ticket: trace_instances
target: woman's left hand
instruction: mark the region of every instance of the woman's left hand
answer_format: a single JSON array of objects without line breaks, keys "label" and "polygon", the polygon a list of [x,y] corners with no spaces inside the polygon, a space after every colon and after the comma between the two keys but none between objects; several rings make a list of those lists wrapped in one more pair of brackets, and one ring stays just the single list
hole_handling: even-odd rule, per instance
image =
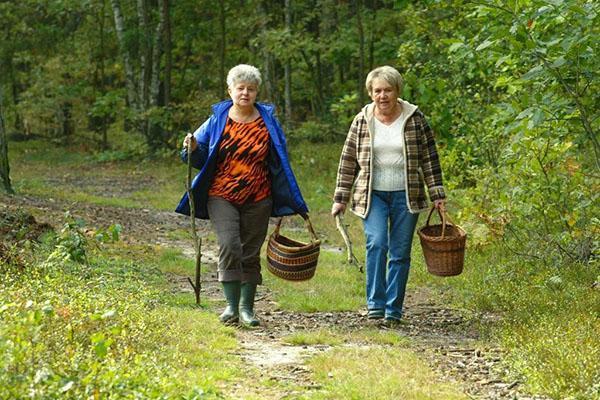
[{"label": "woman's left hand", "polygon": [[444,212],[446,211],[445,204],[446,199],[439,199],[434,201],[434,207],[440,211],[440,212]]}]

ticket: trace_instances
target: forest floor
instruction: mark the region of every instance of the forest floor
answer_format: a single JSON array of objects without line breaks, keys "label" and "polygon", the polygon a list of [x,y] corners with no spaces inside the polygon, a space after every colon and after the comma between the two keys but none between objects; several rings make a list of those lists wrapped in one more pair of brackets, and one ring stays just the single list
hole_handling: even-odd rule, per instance
[{"label": "forest floor", "polygon": [[[405,304],[405,317],[402,323],[393,327],[366,319],[366,311],[298,313],[279,309],[268,286],[260,286],[255,309],[262,325],[254,329],[236,329],[236,336],[240,344],[238,354],[241,359],[255,366],[263,379],[289,383],[289,385],[275,385],[266,389],[260,380],[224,389],[230,398],[293,398],[303,392],[320,389],[320,385],[312,380],[310,366],[305,362],[311,357],[330,349],[332,345],[289,345],[283,339],[294,333],[328,330],[347,333],[367,327],[377,330],[396,332],[407,339],[407,346],[430,366],[440,382],[455,382],[469,398],[486,399],[543,399],[523,394],[521,381],[507,381],[502,374],[502,350],[481,340],[474,318],[465,319],[465,313],[442,304],[429,288],[413,288],[409,290]],[[92,205],[83,203],[74,204],[61,200],[28,196],[1,196],[0,203],[7,210],[25,210],[33,214],[40,223],[50,223],[56,230],[62,223],[64,212],[68,208],[74,217],[84,218],[88,227],[105,227],[116,222],[123,226],[123,241],[147,244],[179,249],[192,259],[194,255],[191,240],[175,238],[169,232],[189,229],[189,219],[174,213],[155,210]],[[215,278],[217,251],[214,241],[203,241],[203,279],[201,296],[209,301],[209,306],[216,316],[224,304],[220,287]],[[185,276],[170,274],[166,277],[171,284],[171,290],[176,293],[187,292],[193,297],[193,292]],[[199,221],[198,227],[200,235],[206,237],[210,232],[210,226],[204,221]],[[342,346],[382,346],[357,341],[344,342]],[[494,316],[478,316],[479,321]],[[112,188],[123,187],[113,182]]]}]

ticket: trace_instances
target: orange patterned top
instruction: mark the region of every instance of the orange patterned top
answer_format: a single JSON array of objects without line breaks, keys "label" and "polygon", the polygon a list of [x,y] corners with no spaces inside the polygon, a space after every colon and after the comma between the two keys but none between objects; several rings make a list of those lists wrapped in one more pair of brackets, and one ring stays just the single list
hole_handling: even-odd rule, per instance
[{"label": "orange patterned top", "polygon": [[215,177],[209,190],[209,196],[217,196],[236,204],[241,204],[263,200],[271,195],[269,171],[267,164],[267,157],[269,153],[269,134],[263,119],[260,117],[253,121],[248,123],[237,122],[228,117],[219,148]]}]

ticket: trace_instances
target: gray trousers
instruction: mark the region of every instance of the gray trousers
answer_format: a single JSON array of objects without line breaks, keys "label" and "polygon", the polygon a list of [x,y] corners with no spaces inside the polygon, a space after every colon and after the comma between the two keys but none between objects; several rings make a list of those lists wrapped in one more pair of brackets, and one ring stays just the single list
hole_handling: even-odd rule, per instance
[{"label": "gray trousers", "polygon": [[218,280],[222,282],[238,281],[258,284],[262,283],[260,259],[260,250],[267,234],[269,218],[271,214],[272,204],[271,197],[258,202],[241,205],[236,205],[220,197],[210,196],[207,205],[210,220],[218,239],[219,245]]}]

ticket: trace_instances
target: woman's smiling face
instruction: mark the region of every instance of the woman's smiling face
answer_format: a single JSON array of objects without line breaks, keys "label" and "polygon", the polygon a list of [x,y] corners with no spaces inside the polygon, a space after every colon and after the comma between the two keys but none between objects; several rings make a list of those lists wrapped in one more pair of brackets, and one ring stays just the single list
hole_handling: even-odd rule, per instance
[{"label": "woman's smiling face", "polygon": [[375,78],[372,83],[372,87],[370,95],[371,99],[375,102],[376,107],[383,113],[393,110],[397,102],[398,94],[397,89],[385,80],[380,78]]},{"label": "woman's smiling face", "polygon": [[228,89],[229,94],[234,104],[238,106],[243,107],[253,106],[256,100],[258,89],[257,84],[242,81],[236,83]]}]

